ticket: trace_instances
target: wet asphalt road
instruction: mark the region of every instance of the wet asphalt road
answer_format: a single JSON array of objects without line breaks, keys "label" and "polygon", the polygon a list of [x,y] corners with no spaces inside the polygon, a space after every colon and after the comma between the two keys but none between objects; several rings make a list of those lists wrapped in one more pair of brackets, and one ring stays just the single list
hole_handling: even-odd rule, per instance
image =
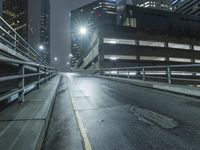
[{"label": "wet asphalt road", "polygon": [[[82,142],[74,114],[73,107],[79,114],[84,127],[87,134],[93,150],[200,150],[200,99],[191,98],[183,96],[145,88],[135,86],[112,81],[75,74],[64,74],[61,82],[60,89],[61,92],[58,96],[55,106],[45,144],[44,149],[51,149],[54,145],[54,149],[80,150],[83,149]],[[60,136],[58,133],[59,130]]]}]

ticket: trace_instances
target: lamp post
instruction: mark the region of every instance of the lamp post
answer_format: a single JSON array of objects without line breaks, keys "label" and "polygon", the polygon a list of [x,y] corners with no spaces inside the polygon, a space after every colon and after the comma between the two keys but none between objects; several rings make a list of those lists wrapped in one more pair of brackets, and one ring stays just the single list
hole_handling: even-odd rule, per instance
[{"label": "lamp post", "polygon": [[81,35],[83,35],[87,34],[87,28],[83,26],[82,27],[81,26],[79,31]]},{"label": "lamp post", "polygon": [[44,50],[44,46],[42,45],[37,46],[39,47],[39,50]]},{"label": "lamp post", "polygon": [[58,58],[56,57],[54,57],[54,61],[57,62],[58,60]]}]

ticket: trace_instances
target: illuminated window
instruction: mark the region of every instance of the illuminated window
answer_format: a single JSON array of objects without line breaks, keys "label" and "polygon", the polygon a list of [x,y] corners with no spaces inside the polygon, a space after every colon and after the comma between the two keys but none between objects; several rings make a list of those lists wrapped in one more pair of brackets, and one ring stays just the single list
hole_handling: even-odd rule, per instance
[{"label": "illuminated window", "polygon": [[143,46],[147,46],[158,47],[164,47],[164,43],[162,42],[146,41],[139,41],[139,45]]},{"label": "illuminated window", "polygon": [[195,44],[194,49],[195,50],[200,51],[200,46],[196,46]]},{"label": "illuminated window", "polygon": [[149,56],[140,56],[140,60],[144,60],[157,61],[165,61],[165,57],[161,57]]},{"label": "illuminated window", "polygon": [[170,61],[179,62],[191,62],[191,59],[183,58],[174,58],[170,57],[169,59]]},{"label": "illuminated window", "polygon": [[108,38],[104,38],[104,43],[113,44],[119,44],[132,45],[136,45],[136,41],[135,40],[121,39]]},{"label": "illuminated window", "polygon": [[137,27],[136,23],[136,19],[134,18],[130,18],[130,27]]},{"label": "illuminated window", "polygon": [[173,43],[169,43],[168,46],[169,48],[173,48],[182,49],[190,50],[190,46],[186,44],[181,44]]},{"label": "illuminated window", "polygon": [[113,58],[117,58],[115,60],[136,60],[136,56],[132,55],[134,56],[128,55],[104,55],[104,59],[106,59],[113,60]]}]

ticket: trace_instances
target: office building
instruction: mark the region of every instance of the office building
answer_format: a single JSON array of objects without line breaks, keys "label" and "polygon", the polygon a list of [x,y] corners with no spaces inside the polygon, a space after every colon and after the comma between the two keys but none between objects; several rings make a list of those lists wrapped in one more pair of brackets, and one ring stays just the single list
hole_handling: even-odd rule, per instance
[{"label": "office building", "polygon": [[150,8],[162,10],[165,10],[170,11],[171,7],[171,1],[169,0],[133,0],[133,5],[135,5],[139,7]]},{"label": "office building", "polygon": [[40,35],[41,39],[39,40],[42,42],[40,42],[44,47],[44,51],[41,52],[41,55],[43,59],[47,60],[48,63],[50,63],[50,2],[47,0],[42,0],[41,17],[41,30]]},{"label": "office building", "polygon": [[128,5],[121,5],[124,3],[117,3],[117,9],[119,4],[122,9],[118,9],[115,16],[118,21],[115,25],[113,22],[95,22],[97,27],[89,37],[90,41],[87,50],[84,49],[86,53],[83,56],[80,52],[79,63],[76,64],[75,68],[84,69],[91,69],[121,67],[128,67],[154,65],[186,64],[191,63],[200,63],[200,33],[199,29],[200,23],[200,18],[191,16],[173,13],[171,12],[148,8],[144,8]]},{"label": "office building", "polygon": [[173,0],[172,2],[173,10],[177,13],[185,14],[190,15],[200,16],[200,1],[198,0]]},{"label": "office building", "polygon": [[[72,56],[71,61],[71,65],[73,68],[78,61],[83,59],[79,59],[81,55],[82,58],[88,54],[88,44],[89,40],[87,37],[90,37],[96,29],[99,24],[99,23],[96,22],[107,23],[113,22],[111,23],[115,24],[116,20],[116,4],[114,0],[98,0],[94,2],[87,5],[71,11],[71,52]],[[79,31],[81,27],[87,27],[89,30],[86,37],[82,37],[80,36]]]},{"label": "office building", "polygon": [[[2,16],[5,21],[15,30],[19,33],[19,35],[29,43],[34,49],[38,51],[43,58],[48,62],[49,62],[50,56],[49,52],[50,46],[50,5],[49,0],[40,0],[36,1],[30,0],[3,0],[3,5]],[[45,50],[39,50],[39,45],[43,45],[44,49]]]},{"label": "office building", "polygon": [[0,16],[2,16],[3,4],[3,0],[0,0]]},{"label": "office building", "polygon": [[27,22],[28,16],[28,1],[26,0],[3,0],[3,3],[2,16],[11,27],[16,31],[26,40],[28,40],[28,20]]}]

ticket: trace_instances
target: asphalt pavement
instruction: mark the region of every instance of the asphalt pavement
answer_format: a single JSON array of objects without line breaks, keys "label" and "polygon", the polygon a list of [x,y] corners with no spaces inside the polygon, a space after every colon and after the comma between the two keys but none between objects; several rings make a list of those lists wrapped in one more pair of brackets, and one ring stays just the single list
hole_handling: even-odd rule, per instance
[{"label": "asphalt pavement", "polygon": [[61,92],[57,98],[49,128],[44,146],[44,149],[70,149],[76,150],[89,149],[83,144],[86,138],[90,148],[94,150],[200,150],[200,99],[165,92],[131,85],[123,83],[82,75],[71,73],[67,74],[63,74],[62,84],[60,88]]}]

